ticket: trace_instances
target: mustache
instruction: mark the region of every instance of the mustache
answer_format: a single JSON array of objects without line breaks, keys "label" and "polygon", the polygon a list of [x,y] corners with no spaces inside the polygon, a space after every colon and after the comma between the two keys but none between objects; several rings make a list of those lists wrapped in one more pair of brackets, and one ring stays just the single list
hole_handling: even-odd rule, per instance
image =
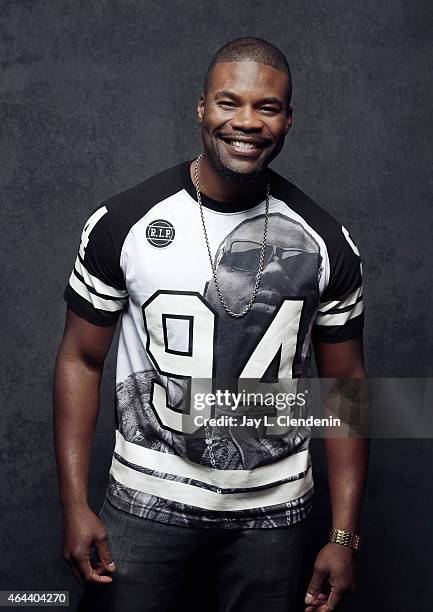
[{"label": "mustache", "polygon": [[278,292],[263,288],[256,294],[256,303],[263,303],[271,306],[276,307],[280,304],[281,300],[281,296]]},{"label": "mustache", "polygon": [[233,140],[245,138],[250,138],[261,145],[266,146],[272,144],[273,140],[269,138],[263,138],[252,134],[242,133],[234,133],[216,132],[215,134],[217,137],[229,139]]}]

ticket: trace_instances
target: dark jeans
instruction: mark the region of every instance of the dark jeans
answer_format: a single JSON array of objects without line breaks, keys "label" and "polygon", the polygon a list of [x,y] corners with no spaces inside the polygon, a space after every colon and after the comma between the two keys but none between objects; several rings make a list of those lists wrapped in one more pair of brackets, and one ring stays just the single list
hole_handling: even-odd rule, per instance
[{"label": "dark jeans", "polygon": [[146,519],[124,512],[105,501],[99,515],[108,532],[108,543],[117,568],[111,584],[87,584],[78,607],[79,612],[100,610],[106,612],[173,612],[198,610],[202,612],[294,612],[299,575],[301,569],[310,518],[289,527],[266,529],[216,529],[180,527]]}]

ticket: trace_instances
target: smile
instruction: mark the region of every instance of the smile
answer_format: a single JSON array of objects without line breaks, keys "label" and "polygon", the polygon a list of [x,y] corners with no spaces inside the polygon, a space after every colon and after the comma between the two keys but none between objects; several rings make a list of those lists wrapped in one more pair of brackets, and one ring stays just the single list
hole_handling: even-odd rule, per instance
[{"label": "smile", "polygon": [[255,149],[260,147],[256,144],[258,143],[240,141],[232,140],[234,141],[230,141],[230,143],[233,147],[243,149]]},{"label": "smile", "polygon": [[244,156],[250,157],[254,157],[258,156],[263,149],[264,145],[260,143],[252,141],[248,141],[221,139],[224,143],[227,149],[231,152]]}]

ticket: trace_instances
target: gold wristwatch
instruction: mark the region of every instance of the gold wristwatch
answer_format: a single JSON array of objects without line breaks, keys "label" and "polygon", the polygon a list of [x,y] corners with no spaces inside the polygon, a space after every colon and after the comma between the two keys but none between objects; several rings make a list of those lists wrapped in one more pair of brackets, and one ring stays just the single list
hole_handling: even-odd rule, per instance
[{"label": "gold wristwatch", "polygon": [[359,535],[346,531],[338,529],[332,528],[329,535],[329,541],[343,545],[351,548],[355,550],[359,550],[361,541],[361,539]]}]

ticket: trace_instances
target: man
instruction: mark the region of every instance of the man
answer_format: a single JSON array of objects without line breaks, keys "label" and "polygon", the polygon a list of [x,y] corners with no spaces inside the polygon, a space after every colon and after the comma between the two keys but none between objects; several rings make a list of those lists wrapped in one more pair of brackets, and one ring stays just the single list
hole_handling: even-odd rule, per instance
[{"label": "man", "polygon": [[[79,252],[64,295],[68,305],[65,332],[56,363],[54,424],[61,501],[64,517],[64,556],[78,580],[87,586],[79,609],[125,610],[178,610],[194,566],[208,567],[216,586],[220,611],[292,610],[312,505],[313,484],[307,434],[272,438],[259,432],[255,438],[233,435],[230,426],[222,431],[208,424],[198,425],[192,403],[199,391],[214,392],[216,377],[239,379],[295,378],[309,375],[310,342],[313,338],[319,375],[330,378],[364,378],[362,339],[363,319],[361,263],[358,251],[346,229],[294,185],[268,168],[283,146],[292,121],[290,68],[281,50],[260,38],[233,40],[218,51],[208,69],[197,109],[205,153],[163,172],[98,206],[84,226]],[[307,612],[335,609],[344,592],[355,587],[354,573],[361,499],[366,475],[368,447],[364,439],[326,439],[333,527],[344,532],[343,545],[334,538],[320,550],[305,599]],[[116,440],[105,502],[98,517],[87,504],[87,480],[92,440],[98,413],[98,392],[104,361],[120,314],[121,324],[116,377]],[[213,413],[208,406],[202,414],[209,419]]]}]

